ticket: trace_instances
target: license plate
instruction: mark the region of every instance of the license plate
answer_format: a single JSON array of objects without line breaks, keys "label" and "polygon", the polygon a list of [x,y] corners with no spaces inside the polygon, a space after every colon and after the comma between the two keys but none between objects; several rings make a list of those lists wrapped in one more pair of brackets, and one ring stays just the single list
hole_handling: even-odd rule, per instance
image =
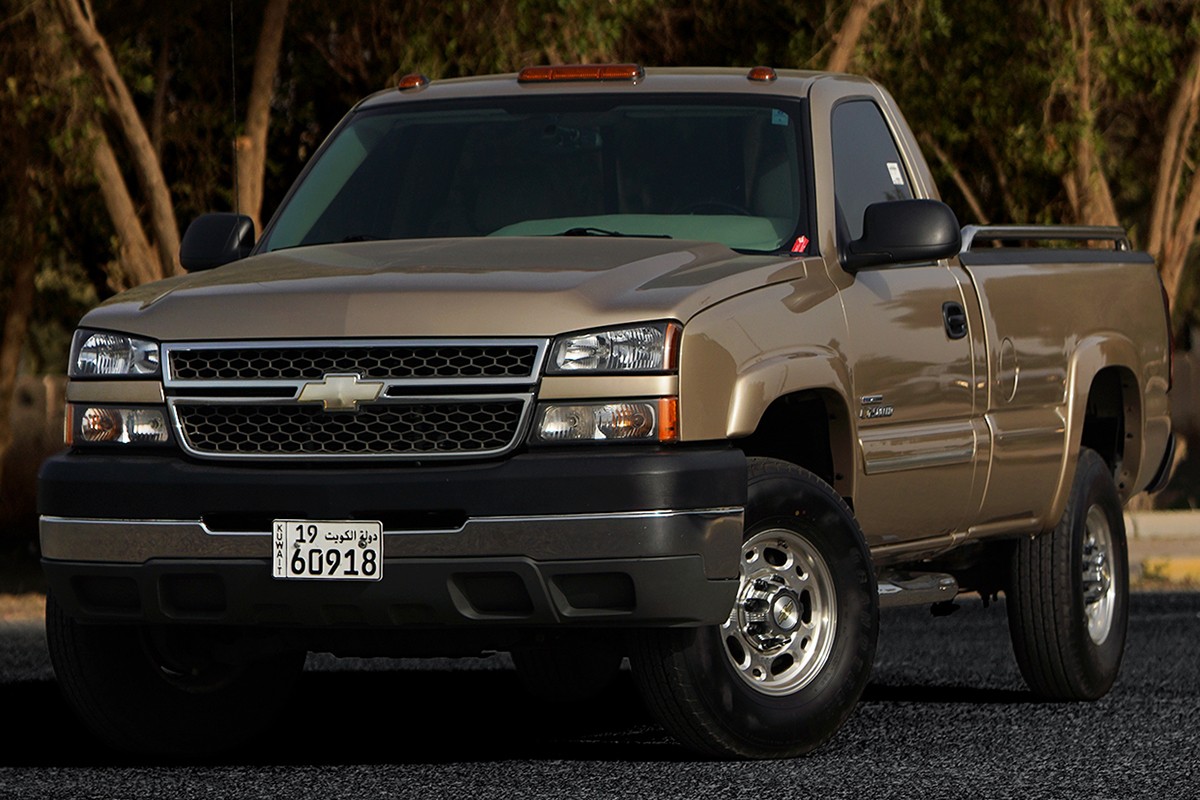
[{"label": "license plate", "polygon": [[378,521],[348,520],[278,520],[273,521],[273,577],[281,579],[379,580],[382,576],[382,523]]}]

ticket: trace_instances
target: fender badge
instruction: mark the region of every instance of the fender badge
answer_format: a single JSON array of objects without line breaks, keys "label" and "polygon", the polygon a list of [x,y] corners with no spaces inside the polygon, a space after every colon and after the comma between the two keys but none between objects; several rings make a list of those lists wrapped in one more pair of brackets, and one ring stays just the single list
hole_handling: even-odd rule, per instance
[{"label": "fender badge", "polygon": [[894,413],[894,406],[882,404],[885,398],[882,394],[863,395],[860,399],[862,407],[859,412],[859,418],[864,420],[891,417]]}]

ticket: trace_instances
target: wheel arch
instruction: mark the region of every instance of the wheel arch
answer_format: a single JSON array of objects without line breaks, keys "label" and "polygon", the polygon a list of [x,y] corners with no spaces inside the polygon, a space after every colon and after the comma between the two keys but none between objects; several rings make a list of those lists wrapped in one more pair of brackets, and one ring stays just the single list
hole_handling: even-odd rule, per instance
[{"label": "wheel arch", "polygon": [[1058,520],[1065,507],[1081,447],[1087,447],[1096,451],[1104,460],[1112,472],[1119,495],[1123,503],[1142,489],[1149,476],[1143,468],[1144,426],[1143,390],[1135,367],[1139,362],[1135,345],[1123,337],[1096,338],[1080,342],[1070,366],[1066,412],[1067,436],[1062,469],[1049,520]]},{"label": "wheel arch", "polygon": [[751,432],[735,439],[735,444],[749,457],[767,457],[782,460],[806,469],[826,482],[845,498],[853,497],[854,458],[853,431],[847,405],[842,395],[828,388],[799,390],[778,396],[762,410]]},{"label": "wheel arch", "polygon": [[1131,447],[1141,426],[1140,394],[1137,389],[1137,380],[1131,369],[1123,366],[1108,366],[1096,373],[1088,390],[1079,445],[1095,451],[1103,458],[1116,478],[1119,492],[1125,492],[1120,479],[1127,457],[1127,452],[1132,449],[1140,455],[1140,447]]}]

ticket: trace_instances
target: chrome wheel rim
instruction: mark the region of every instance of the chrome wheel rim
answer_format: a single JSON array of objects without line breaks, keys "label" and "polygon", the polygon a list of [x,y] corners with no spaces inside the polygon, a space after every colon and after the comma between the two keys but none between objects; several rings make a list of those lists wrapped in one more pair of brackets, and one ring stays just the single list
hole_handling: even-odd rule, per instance
[{"label": "chrome wheel rim", "polygon": [[1088,633],[1092,641],[1098,645],[1103,644],[1111,631],[1115,608],[1116,590],[1112,564],[1113,542],[1111,527],[1105,511],[1098,505],[1093,505],[1088,510],[1086,518],[1082,554],[1082,582],[1083,606]]},{"label": "chrome wheel rim", "polygon": [[790,694],[806,686],[821,672],[832,649],[837,627],[836,596],[830,571],[823,558],[807,539],[789,529],[777,528],[758,533],[743,543],[738,596],[730,616],[721,628],[726,655],[740,678],[758,692],[771,695]]}]

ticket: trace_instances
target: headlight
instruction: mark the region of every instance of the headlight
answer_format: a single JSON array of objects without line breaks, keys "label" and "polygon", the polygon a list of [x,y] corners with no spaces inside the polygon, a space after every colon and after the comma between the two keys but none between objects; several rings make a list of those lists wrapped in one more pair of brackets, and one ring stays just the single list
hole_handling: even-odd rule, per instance
[{"label": "headlight", "polygon": [[680,325],[676,323],[660,322],[565,335],[555,341],[547,368],[549,374],[649,372],[661,372],[677,369]]},{"label": "headlight", "polygon": [[541,443],[565,443],[585,441],[674,441],[678,438],[677,423],[677,397],[666,397],[650,400],[577,403],[547,403],[539,407],[533,434],[534,441]]},{"label": "headlight", "polygon": [[75,332],[72,344],[69,371],[70,377],[89,376],[154,376],[160,373],[159,347],[156,342],[123,334],[82,329]]},{"label": "headlight", "polygon": [[90,406],[70,404],[68,410],[67,444],[122,444],[145,445],[166,444],[170,442],[170,435],[164,409],[158,408],[128,408],[105,406]]}]

